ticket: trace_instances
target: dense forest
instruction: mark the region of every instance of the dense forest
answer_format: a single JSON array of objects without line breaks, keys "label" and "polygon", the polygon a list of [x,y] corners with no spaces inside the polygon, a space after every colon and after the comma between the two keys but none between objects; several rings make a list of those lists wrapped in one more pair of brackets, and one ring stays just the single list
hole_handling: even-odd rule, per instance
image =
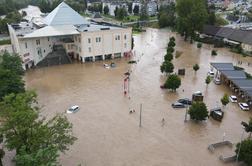
[{"label": "dense forest", "polygon": [[[13,23],[21,21],[23,16],[26,14],[24,13],[20,14],[18,11],[19,9],[27,7],[29,5],[33,5],[38,6],[41,10],[42,12],[47,13],[51,12],[57,5],[63,1],[64,0],[0,0],[0,16],[2,15],[6,15],[6,17],[2,19],[0,17],[0,34],[2,33],[6,33],[8,32],[7,27],[7,23]],[[65,0],[65,2],[69,5],[75,10],[80,13],[85,11],[86,7],[86,1],[84,0]]]}]

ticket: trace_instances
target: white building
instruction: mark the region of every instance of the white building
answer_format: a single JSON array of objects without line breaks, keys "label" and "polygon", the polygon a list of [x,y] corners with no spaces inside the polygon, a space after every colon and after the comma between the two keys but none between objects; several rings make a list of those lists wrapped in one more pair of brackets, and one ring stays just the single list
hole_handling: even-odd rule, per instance
[{"label": "white building", "polygon": [[112,1],[104,0],[102,4],[103,4],[103,8],[106,6],[108,6],[109,10],[109,15],[114,16],[115,16],[115,12],[116,8],[125,8],[126,11],[128,11],[128,6],[126,2],[124,1]]},{"label": "white building", "polygon": [[131,28],[125,28],[117,26],[108,26],[91,23],[86,20],[64,2],[63,2],[43,19],[43,24],[37,24],[33,22],[22,22],[18,24],[14,24],[8,25],[13,51],[21,56],[25,68],[29,68],[34,65],[36,65],[54,52],[56,47],[62,48],[67,55],[68,56],[79,60],[83,62],[88,61],[102,60],[112,58],[121,57],[131,51],[132,32]]}]

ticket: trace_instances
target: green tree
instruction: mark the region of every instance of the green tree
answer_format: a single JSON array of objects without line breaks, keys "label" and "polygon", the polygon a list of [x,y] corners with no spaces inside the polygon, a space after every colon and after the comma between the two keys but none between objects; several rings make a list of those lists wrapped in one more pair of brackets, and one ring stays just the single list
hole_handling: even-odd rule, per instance
[{"label": "green tree", "polygon": [[10,93],[17,93],[24,92],[25,88],[24,87],[24,81],[23,83],[22,76],[24,75],[24,71],[22,67],[22,63],[20,57],[16,55],[10,55],[9,53],[5,53],[1,56],[0,54],[1,59],[0,64],[0,102],[4,96]]},{"label": "green tree", "polygon": [[108,15],[109,13],[109,7],[106,5],[103,10],[105,15]]},{"label": "green tree", "polygon": [[123,6],[122,8],[118,8],[116,11],[116,18],[120,20],[122,20],[127,16],[127,12],[125,8]]},{"label": "green tree", "polygon": [[[236,146],[236,150],[235,151],[238,156],[238,151],[239,153],[238,160],[241,161],[242,161],[248,165],[249,166],[251,166],[252,164],[252,140],[250,139],[245,139],[247,140],[243,140],[240,145],[240,143],[239,142]],[[239,151],[240,148],[240,153]]]},{"label": "green tree", "polygon": [[221,102],[223,106],[225,106],[229,103],[229,99],[227,94],[224,94],[222,98],[221,97]]},{"label": "green tree", "polygon": [[2,56],[2,62],[0,62],[0,68],[2,68],[8,70],[9,70],[14,73],[18,75],[23,76],[24,74],[24,70],[22,66],[22,62],[20,57],[16,54],[12,54],[11,56],[8,52],[5,52]]},{"label": "green tree", "polygon": [[164,71],[167,75],[168,74],[172,73],[174,69],[174,65],[169,61],[164,61],[162,65],[161,64],[160,69],[163,74]]},{"label": "green tree", "polygon": [[5,95],[12,93],[18,93],[23,92],[25,91],[24,84],[23,80],[22,80],[21,76],[18,75],[14,73],[9,70],[7,70],[0,68],[0,101],[2,100]]},{"label": "green tree", "polygon": [[198,64],[196,64],[193,66],[193,70],[195,71],[195,74],[200,68]]},{"label": "green tree", "polygon": [[172,61],[173,57],[173,54],[171,52],[167,52],[167,53],[164,57],[165,61]]},{"label": "green tree", "polygon": [[171,74],[173,75],[169,75],[164,85],[164,88],[170,89],[174,91],[176,91],[176,89],[180,87],[181,83],[181,79],[175,74]]},{"label": "green tree", "polygon": [[58,165],[57,159],[59,155],[57,149],[54,147],[49,145],[48,147],[42,147],[36,151],[31,153],[27,153],[25,149],[27,148],[23,147],[20,149],[20,153],[15,156],[15,161],[17,166],[33,166],[38,165],[36,166],[43,165],[54,166]]},{"label": "green tree", "polygon": [[175,47],[176,43],[175,45],[175,41],[171,40],[170,40],[168,44],[168,47]]},{"label": "green tree", "polygon": [[176,17],[175,14],[175,4],[173,3],[168,4],[170,5],[161,6],[159,10],[158,17],[158,21],[159,25],[161,28],[169,26],[171,27],[175,26]]},{"label": "green tree", "polygon": [[131,15],[132,13],[132,7],[133,3],[132,2],[128,2],[127,4],[128,8],[128,11]]},{"label": "green tree", "polygon": [[[25,156],[39,158],[45,161],[50,161],[54,160],[54,156],[58,154],[52,151],[64,152],[68,149],[69,145],[72,145],[76,139],[72,134],[72,124],[68,122],[67,118],[61,114],[58,114],[51,119],[47,120],[39,114],[39,109],[37,106],[36,94],[33,92],[24,92],[26,93],[12,94],[5,96],[2,102],[0,102],[0,116],[3,121],[2,122],[0,128],[1,133],[4,137],[6,147],[10,150],[16,150],[17,157],[21,163]],[[49,151],[55,155],[49,156],[45,153]]]},{"label": "green tree", "polygon": [[207,85],[208,87],[208,85],[211,81],[211,77],[209,76],[207,76],[205,80],[205,82]]},{"label": "green tree", "polygon": [[173,47],[168,46],[167,49],[167,53],[173,53],[175,51]]},{"label": "green tree", "polygon": [[147,10],[147,4],[143,4],[140,11],[140,20],[144,20],[142,21],[147,20],[149,19],[149,16]]},{"label": "green tree", "polygon": [[139,13],[139,6],[137,5],[135,5],[133,11],[134,15],[138,15]]},{"label": "green tree", "polygon": [[197,31],[201,31],[203,27],[203,26],[207,21],[208,17],[207,8],[205,3],[204,0],[177,0],[176,3],[177,21],[176,26],[177,24],[177,29],[180,34],[183,35],[185,40],[190,36],[192,41],[194,39],[196,30]]},{"label": "green tree", "polygon": [[188,114],[189,112],[190,117],[192,120],[201,121],[206,120],[208,117],[208,111],[206,106],[205,103],[201,102],[194,102],[193,104],[192,102],[192,106],[189,109]]}]

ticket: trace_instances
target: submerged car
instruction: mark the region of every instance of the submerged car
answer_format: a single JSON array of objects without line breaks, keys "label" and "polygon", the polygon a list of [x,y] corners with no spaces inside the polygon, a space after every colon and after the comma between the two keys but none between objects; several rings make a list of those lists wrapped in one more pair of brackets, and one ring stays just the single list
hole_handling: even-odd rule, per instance
[{"label": "submerged car", "polygon": [[247,103],[238,103],[239,107],[244,111],[250,110],[249,109],[249,107]]},{"label": "submerged car", "polygon": [[220,79],[216,78],[215,77],[214,82],[216,85],[220,85],[221,83]]},{"label": "submerged car", "polygon": [[178,102],[176,102],[172,104],[172,107],[175,108],[183,108],[187,107],[183,104]]},{"label": "submerged car", "polygon": [[237,102],[237,97],[233,95],[229,96],[229,98],[230,102],[235,103]]},{"label": "submerged car", "polygon": [[224,113],[221,109],[221,108],[218,107],[210,110],[210,115],[213,119],[218,121],[222,121],[223,117],[224,117]]},{"label": "submerged car", "polygon": [[192,103],[192,101],[190,99],[186,98],[181,98],[183,99],[179,99],[177,102],[181,103],[185,105],[191,105]]},{"label": "submerged car", "polygon": [[213,77],[214,77],[214,72],[210,70],[207,74],[208,76]]},{"label": "submerged car", "polygon": [[74,113],[78,111],[79,111],[79,106],[75,105],[73,107],[72,105],[69,109],[68,108],[66,112],[69,113]]}]

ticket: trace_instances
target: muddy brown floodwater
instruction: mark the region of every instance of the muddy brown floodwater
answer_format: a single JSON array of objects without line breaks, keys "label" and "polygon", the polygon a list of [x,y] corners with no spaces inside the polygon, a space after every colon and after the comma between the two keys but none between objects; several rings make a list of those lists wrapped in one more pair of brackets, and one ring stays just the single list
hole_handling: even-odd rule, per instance
[{"label": "muddy brown floodwater", "polygon": [[[225,86],[211,83],[206,87],[205,80],[207,72],[210,68],[209,62],[232,62],[236,65],[238,60],[244,61],[242,67],[252,74],[252,66],[248,66],[245,62],[249,61],[252,65],[252,58],[243,58],[238,55],[231,53],[226,49],[218,49],[218,56],[211,57],[212,46],[206,45],[199,49],[193,44],[186,43],[180,36],[167,30],[147,29],[147,32],[134,36],[135,42],[134,50],[136,55],[132,58],[140,62],[130,65],[125,58],[113,60],[116,64],[116,68],[110,69],[103,68],[103,63],[110,63],[111,61],[80,64],[80,63],[43,68],[27,71],[25,78],[27,88],[37,90],[39,102],[42,106],[42,114],[48,117],[52,117],[57,113],[64,113],[69,106],[75,104],[80,106],[80,111],[74,114],[67,114],[68,119],[73,123],[74,134],[78,139],[65,154],[60,155],[60,163],[65,166],[75,166],[79,164],[86,166],[209,166],[236,165],[234,164],[224,164],[217,158],[222,154],[226,156],[234,154],[234,149],[226,148],[217,149],[213,154],[207,150],[208,145],[222,140],[224,131],[227,139],[236,144],[240,139],[242,131],[241,121],[248,121],[252,112],[242,112],[237,105],[230,103],[225,109],[225,117],[221,123],[210,119],[202,123],[196,123],[189,121],[184,124],[185,109],[172,109],[171,103],[182,97],[190,97],[193,92],[199,90],[203,92],[205,101],[209,109],[221,104],[220,99],[224,93],[232,94],[231,90]],[[163,60],[168,40],[172,36],[176,36],[176,50],[184,52],[179,58],[173,60],[176,69],[185,68],[186,74],[182,79],[182,86],[174,93],[159,88],[166,78],[160,72],[160,65]],[[123,73],[131,69],[130,88],[129,96],[123,96]],[[139,114],[140,102],[143,106],[142,117],[142,128],[139,128]],[[195,74],[192,67],[197,62],[200,66],[200,70]],[[136,109],[135,113],[129,115],[129,109]],[[166,123],[162,126],[163,117]]]}]

